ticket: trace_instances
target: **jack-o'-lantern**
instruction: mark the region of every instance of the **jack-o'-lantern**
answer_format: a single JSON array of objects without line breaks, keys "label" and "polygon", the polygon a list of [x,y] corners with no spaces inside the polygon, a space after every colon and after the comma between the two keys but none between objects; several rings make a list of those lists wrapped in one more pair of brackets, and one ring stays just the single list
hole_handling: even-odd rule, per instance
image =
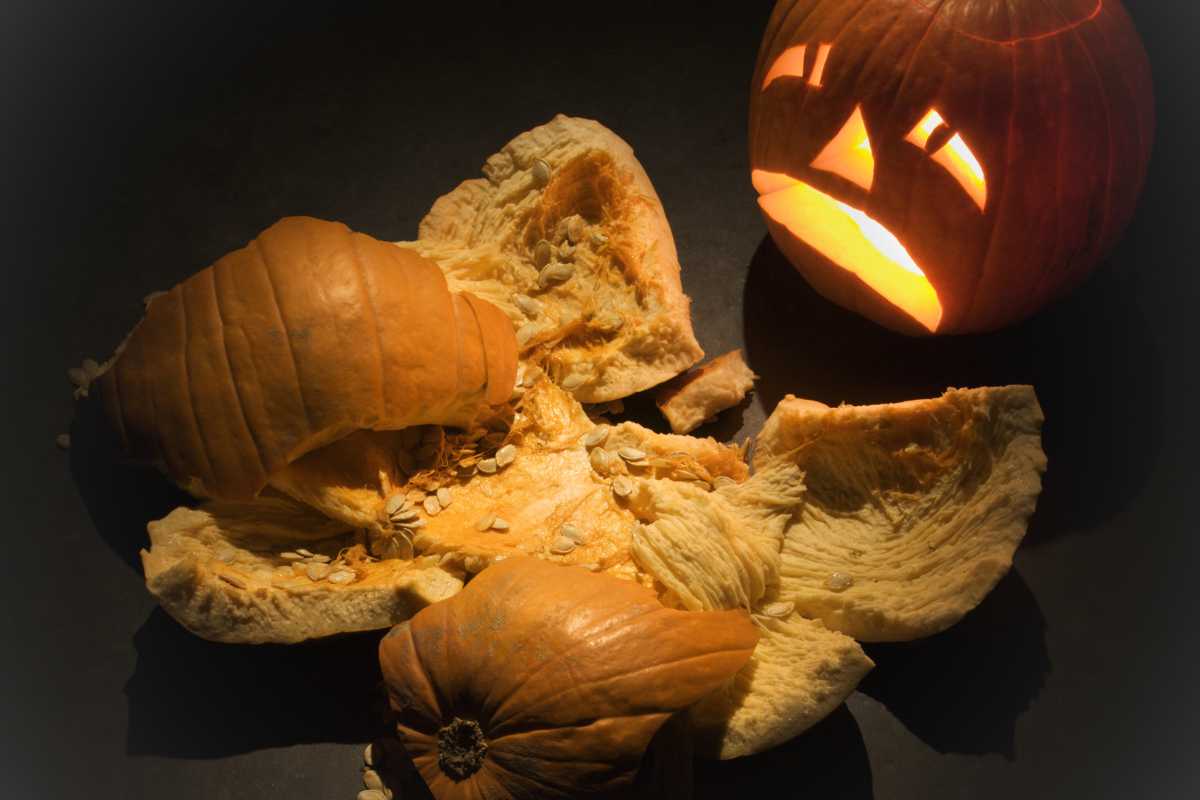
[{"label": "jack-o'-lantern", "polygon": [[1109,250],[1131,218],[1146,174],[1155,123],[1149,63],[1132,23],[1117,0],[779,0],[767,25],[752,86],[749,145],[754,185],[773,240],[816,290],[831,300],[891,328],[913,334],[985,332],[1022,319],[1080,282]]}]

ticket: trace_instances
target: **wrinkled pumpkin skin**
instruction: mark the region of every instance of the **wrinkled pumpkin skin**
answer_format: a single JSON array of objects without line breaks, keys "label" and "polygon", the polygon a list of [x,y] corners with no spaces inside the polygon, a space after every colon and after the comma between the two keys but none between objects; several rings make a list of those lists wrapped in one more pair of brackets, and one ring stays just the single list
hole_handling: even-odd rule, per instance
[{"label": "wrinkled pumpkin skin", "polygon": [[517,556],[484,570],[460,595],[430,606],[391,631],[380,643],[380,661],[392,708],[399,714],[398,732],[421,775],[439,800],[564,798],[603,794],[630,782],[653,735],[672,713],[691,705],[732,677],[750,658],[759,635],[745,611],[687,612],[662,607],[651,591],[628,581]]}]

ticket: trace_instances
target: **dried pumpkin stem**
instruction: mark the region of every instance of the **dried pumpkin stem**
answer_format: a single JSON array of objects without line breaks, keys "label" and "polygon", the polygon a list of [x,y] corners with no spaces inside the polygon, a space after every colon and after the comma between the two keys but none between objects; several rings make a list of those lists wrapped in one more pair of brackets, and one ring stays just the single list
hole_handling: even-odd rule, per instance
[{"label": "dried pumpkin stem", "polygon": [[477,721],[455,717],[450,723],[439,730],[437,735],[438,745],[438,763],[443,772],[456,781],[464,780],[480,770],[483,764],[489,746]]}]

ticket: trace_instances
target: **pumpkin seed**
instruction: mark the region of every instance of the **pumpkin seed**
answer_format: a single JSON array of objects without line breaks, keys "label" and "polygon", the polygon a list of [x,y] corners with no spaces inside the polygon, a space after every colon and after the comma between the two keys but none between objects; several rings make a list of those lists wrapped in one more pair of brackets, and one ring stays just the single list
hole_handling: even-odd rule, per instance
[{"label": "pumpkin seed", "polygon": [[595,231],[590,237],[593,245],[598,248],[608,244],[609,239],[605,234],[599,231]]},{"label": "pumpkin seed", "polygon": [[355,800],[390,800],[384,792],[374,789],[364,789],[358,793]]},{"label": "pumpkin seed", "polygon": [[294,576],[303,576],[307,567],[306,563],[296,562],[291,562],[291,569]]},{"label": "pumpkin seed", "polygon": [[514,445],[509,444],[500,448],[495,455],[495,462],[499,468],[503,468],[514,462],[516,455],[516,449]]},{"label": "pumpkin seed", "polygon": [[582,239],[586,225],[586,221],[580,215],[576,214],[567,218],[566,223],[566,234],[571,243],[577,243]]},{"label": "pumpkin seed", "polygon": [[352,582],[356,576],[353,571],[345,570],[338,570],[329,575],[327,579],[328,582],[336,584],[344,584]]},{"label": "pumpkin seed", "polygon": [[610,456],[607,450],[597,447],[590,452],[589,460],[594,471],[601,474],[607,473],[609,469]]},{"label": "pumpkin seed", "polygon": [[486,558],[476,555],[467,555],[463,561],[463,567],[467,572],[474,573],[480,572],[487,567],[488,563]]},{"label": "pumpkin seed", "polygon": [[302,556],[308,558],[313,556],[314,554],[310,551],[304,548],[297,548],[296,552]]},{"label": "pumpkin seed", "polygon": [[389,517],[393,522],[399,524],[403,524],[419,518],[419,513],[416,509],[410,508],[406,508]]},{"label": "pumpkin seed", "polygon": [[432,516],[437,514],[442,510],[440,503],[435,495],[431,495],[426,497],[422,505],[427,514]]},{"label": "pumpkin seed", "polygon": [[558,249],[559,258],[565,261],[568,261],[574,258],[576,249],[575,246],[569,243],[563,243]]},{"label": "pumpkin seed", "polygon": [[852,586],[854,582],[853,577],[841,572],[834,572],[829,576],[825,582],[826,587],[831,590],[837,592],[844,591]]},{"label": "pumpkin seed", "polygon": [[491,523],[491,529],[502,532],[509,530],[510,526],[508,522],[499,516],[496,516]]},{"label": "pumpkin seed", "polygon": [[620,497],[628,497],[634,492],[634,485],[631,480],[624,476],[618,476],[613,482],[612,487],[614,494]]},{"label": "pumpkin seed", "polygon": [[308,560],[316,563],[328,563],[332,560],[330,556],[322,554],[318,554],[313,556]]},{"label": "pumpkin seed", "polygon": [[547,265],[541,269],[538,278],[539,287],[544,289],[548,287],[566,282],[574,275],[575,267],[570,264],[558,262]]},{"label": "pumpkin seed", "polygon": [[424,527],[426,524],[425,520],[417,518],[413,520],[404,522],[400,524],[401,528],[413,530]]},{"label": "pumpkin seed", "polygon": [[534,322],[523,324],[516,332],[516,340],[519,347],[523,348],[529,344],[542,330],[542,326],[538,323]]},{"label": "pumpkin seed", "polygon": [[582,530],[575,526],[570,524],[564,524],[559,531],[561,537],[568,539],[578,544],[582,544],[585,540],[585,536]]},{"label": "pumpkin seed", "polygon": [[221,580],[239,589],[245,590],[247,587],[246,583],[237,577],[223,573],[222,572],[219,576]]},{"label": "pumpkin seed", "polygon": [[404,508],[407,504],[406,498],[400,494],[393,494],[386,499],[385,510],[389,516],[394,516]]},{"label": "pumpkin seed", "polygon": [[73,385],[80,388],[85,387],[91,382],[84,370],[78,367],[71,367],[67,372],[69,379]]},{"label": "pumpkin seed", "polygon": [[545,161],[541,159],[536,159],[533,165],[531,172],[535,185],[539,187],[543,187],[549,183],[552,173],[550,165]]},{"label": "pumpkin seed", "polygon": [[628,462],[636,462],[646,460],[646,452],[632,447],[622,447],[617,450],[619,456],[624,460]]},{"label": "pumpkin seed", "polygon": [[795,607],[795,603],[788,601],[779,601],[768,604],[762,608],[761,613],[763,615],[775,618],[785,618],[791,614]]},{"label": "pumpkin seed", "polygon": [[600,445],[607,439],[611,429],[609,425],[598,425],[584,437],[583,442],[584,446],[589,449]]},{"label": "pumpkin seed", "polygon": [[512,296],[512,299],[517,308],[528,317],[536,317],[542,312],[542,304],[538,301],[524,294],[518,293]]},{"label": "pumpkin seed", "polygon": [[482,517],[474,524],[477,531],[487,531],[492,525],[495,519],[495,516],[490,514]]},{"label": "pumpkin seed", "polygon": [[71,439],[69,434],[64,433],[56,436],[55,441],[57,446],[61,449],[66,450],[70,448],[71,444]]},{"label": "pumpkin seed", "polygon": [[363,753],[363,761],[368,766],[374,766],[373,751],[373,744],[370,743],[365,746]]},{"label": "pumpkin seed", "polygon": [[551,546],[550,551],[552,554],[563,555],[567,554],[574,550],[576,546],[576,542],[571,539],[564,536],[559,536]]},{"label": "pumpkin seed", "polygon": [[299,560],[303,557],[295,552],[288,551],[281,553],[281,558],[290,561],[295,561]]},{"label": "pumpkin seed", "polygon": [[327,564],[319,563],[312,563],[307,566],[305,573],[310,580],[315,581],[321,581],[330,574],[331,569]]},{"label": "pumpkin seed", "polygon": [[370,769],[366,769],[363,774],[363,784],[369,789],[373,789],[381,791],[383,788],[383,783],[378,773]]},{"label": "pumpkin seed", "polygon": [[561,380],[561,388],[567,391],[572,391],[581,387],[588,379],[586,375],[574,373]]},{"label": "pumpkin seed", "polygon": [[436,496],[438,501],[442,508],[448,507],[452,501],[452,495],[450,489],[444,487],[437,489]]},{"label": "pumpkin seed", "polygon": [[543,239],[538,241],[534,248],[533,255],[533,260],[534,266],[540,270],[549,263],[553,255],[553,246],[547,240]]},{"label": "pumpkin seed", "polygon": [[480,461],[477,466],[479,472],[490,475],[495,473],[498,468],[496,458],[487,458]]}]

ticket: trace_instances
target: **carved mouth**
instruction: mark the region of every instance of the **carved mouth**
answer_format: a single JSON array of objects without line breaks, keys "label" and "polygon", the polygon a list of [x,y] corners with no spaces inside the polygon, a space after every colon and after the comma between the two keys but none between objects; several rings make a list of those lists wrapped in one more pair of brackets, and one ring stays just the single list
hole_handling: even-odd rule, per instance
[{"label": "carved mouth", "polygon": [[932,332],[936,330],[942,318],[942,308],[935,290],[898,238],[883,225],[861,210],[842,202],[802,181],[781,173],[753,170],[752,182],[759,195],[759,205],[769,217],[826,258],[856,276],[874,291]]}]

